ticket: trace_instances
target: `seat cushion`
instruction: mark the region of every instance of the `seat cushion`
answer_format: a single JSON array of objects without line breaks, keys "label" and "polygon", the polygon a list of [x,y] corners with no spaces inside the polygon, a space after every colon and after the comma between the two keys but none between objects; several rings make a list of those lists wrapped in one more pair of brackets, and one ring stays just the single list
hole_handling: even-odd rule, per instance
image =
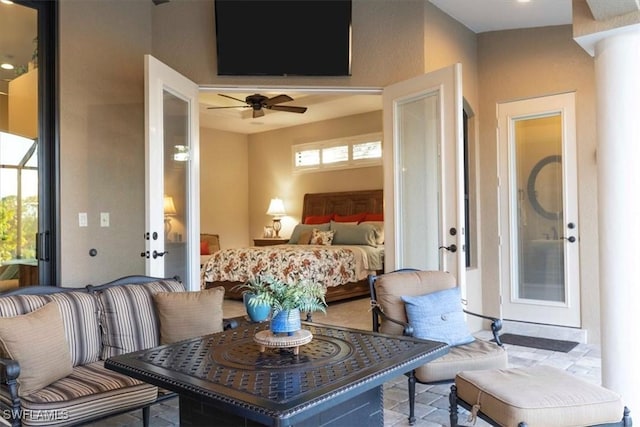
[{"label": "seat cushion", "polygon": [[[23,397],[21,401],[24,414],[34,415],[23,419],[23,426],[49,426],[74,424],[103,416],[113,412],[138,407],[154,402],[158,394],[157,387],[105,368],[101,360],[84,366],[75,367],[70,375],[57,381],[38,391]],[[41,419],[36,418],[35,414],[41,414]]]},{"label": "seat cushion", "polygon": [[52,302],[29,313],[12,317],[0,317],[0,344],[10,358],[19,362],[21,370],[18,379],[18,395],[23,396],[34,392],[71,373],[73,367],[69,347],[66,341],[63,322],[58,303]]},{"label": "seat cushion", "polygon": [[115,286],[100,291],[98,295],[98,302],[100,310],[100,322],[102,329],[102,340],[103,344],[101,357],[102,361],[113,356],[153,347],[159,345],[159,323],[152,295],[159,292],[185,292],[184,286],[176,280],[160,280],[147,283]]},{"label": "seat cushion", "polygon": [[[376,295],[376,299],[382,310],[387,316],[400,321],[407,322],[405,310],[405,305],[401,298],[403,296],[417,296],[444,289],[451,288],[456,286],[455,278],[450,273],[439,271],[409,271],[405,272],[394,272],[385,274],[378,276],[375,283]],[[396,324],[383,319],[380,326],[380,332],[390,334],[400,335],[404,332],[402,326]]]},{"label": "seat cushion", "polygon": [[623,406],[619,395],[598,385],[590,383],[552,366],[533,366],[535,367],[461,372],[455,378],[458,397],[470,405],[480,404],[480,411],[501,425],[514,426],[521,422],[526,422],[529,427],[557,427],[593,425],[618,422],[622,418]]},{"label": "seat cushion", "polygon": [[508,356],[505,349],[492,342],[477,339],[471,343],[450,348],[449,353],[426,364],[416,369],[415,374],[418,381],[427,383],[454,379],[457,373],[463,370],[476,370],[499,369],[507,368],[508,364]]},{"label": "seat cushion", "polygon": [[223,303],[225,288],[221,286],[195,292],[161,292],[154,294],[153,298],[156,306],[160,324],[160,344],[167,344],[195,337],[223,331]]}]

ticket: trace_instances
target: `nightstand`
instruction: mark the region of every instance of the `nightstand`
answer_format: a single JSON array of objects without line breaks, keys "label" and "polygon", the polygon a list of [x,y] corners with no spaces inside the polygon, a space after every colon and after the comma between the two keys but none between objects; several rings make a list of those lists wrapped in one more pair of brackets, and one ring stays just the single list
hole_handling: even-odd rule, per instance
[{"label": "nightstand", "polygon": [[254,240],[254,245],[257,246],[268,246],[279,245],[288,243],[289,239],[287,238],[257,238],[255,239]]}]

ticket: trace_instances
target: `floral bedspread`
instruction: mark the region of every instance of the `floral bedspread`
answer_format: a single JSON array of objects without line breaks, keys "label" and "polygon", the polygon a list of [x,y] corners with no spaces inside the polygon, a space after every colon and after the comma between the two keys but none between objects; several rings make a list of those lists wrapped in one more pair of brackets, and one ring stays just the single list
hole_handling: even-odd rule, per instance
[{"label": "floral bedspread", "polygon": [[245,282],[251,278],[260,275],[269,275],[287,281],[303,278],[312,278],[315,282],[320,283],[327,287],[337,286],[364,279],[371,272],[368,268],[368,263],[365,251],[353,246],[286,245],[225,249],[215,252],[203,266],[201,272],[202,286],[206,282],[224,281]]}]

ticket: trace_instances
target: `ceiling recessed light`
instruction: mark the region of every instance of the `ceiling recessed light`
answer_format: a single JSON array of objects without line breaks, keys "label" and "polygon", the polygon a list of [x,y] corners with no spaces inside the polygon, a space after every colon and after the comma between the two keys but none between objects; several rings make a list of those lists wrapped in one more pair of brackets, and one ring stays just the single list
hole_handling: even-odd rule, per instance
[{"label": "ceiling recessed light", "polygon": [[1,3],[7,4],[9,5],[14,4],[13,1],[7,0],[0,0]]},{"label": "ceiling recessed light", "polygon": [[7,70],[11,70],[15,68],[14,67],[12,64],[8,63],[2,63],[1,65],[0,63],[0,68]]},{"label": "ceiling recessed light", "polygon": [[522,3],[527,3],[531,1],[532,0],[517,0],[517,2]]}]

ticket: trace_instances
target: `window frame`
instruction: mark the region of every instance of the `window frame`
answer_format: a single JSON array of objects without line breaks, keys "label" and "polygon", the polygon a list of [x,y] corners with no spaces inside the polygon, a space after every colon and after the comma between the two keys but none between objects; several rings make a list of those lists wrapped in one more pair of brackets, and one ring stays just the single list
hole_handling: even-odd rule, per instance
[{"label": "window frame", "polygon": [[[376,166],[382,166],[382,132],[375,132],[371,133],[305,143],[292,145],[292,170],[294,174],[305,173],[331,171]],[[370,142],[379,142],[380,146],[380,157],[361,159],[353,159],[353,149],[356,145]],[[323,150],[348,146],[348,161],[327,162],[323,161]],[[319,160],[318,164],[300,166],[296,164],[296,160],[301,152],[319,150]]]}]

